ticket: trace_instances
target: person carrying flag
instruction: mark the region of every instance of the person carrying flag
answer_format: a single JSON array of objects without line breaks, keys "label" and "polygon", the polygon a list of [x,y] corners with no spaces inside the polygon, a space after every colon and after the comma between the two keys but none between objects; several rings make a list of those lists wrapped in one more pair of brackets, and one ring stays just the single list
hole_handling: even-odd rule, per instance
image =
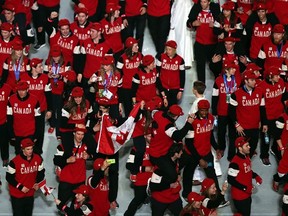
[{"label": "person carrying flag", "polygon": [[6,179],[8,183],[10,196],[11,196],[11,201],[13,213],[13,216],[31,216],[33,211],[34,199],[34,195],[35,191],[39,189],[39,183],[44,179],[45,175],[45,171],[43,163],[43,160],[40,155],[34,153],[33,150],[34,142],[30,138],[26,138],[21,141],[21,147],[22,151],[13,158],[9,163],[6,173]]}]

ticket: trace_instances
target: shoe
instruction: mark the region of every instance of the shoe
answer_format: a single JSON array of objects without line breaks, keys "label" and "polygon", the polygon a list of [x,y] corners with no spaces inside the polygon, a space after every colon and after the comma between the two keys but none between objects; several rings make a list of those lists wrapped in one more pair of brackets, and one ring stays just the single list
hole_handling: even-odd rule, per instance
[{"label": "shoe", "polygon": [[222,208],[227,206],[230,205],[230,201],[226,200],[225,200],[223,201],[222,201],[218,207],[218,208]]},{"label": "shoe", "polygon": [[276,192],[278,192],[279,188],[279,182],[273,181],[272,186],[273,190]]},{"label": "shoe", "polygon": [[54,132],[54,128],[53,127],[49,127],[48,132],[50,134],[52,134]]},{"label": "shoe", "polygon": [[264,166],[271,166],[271,164],[269,158],[262,158],[261,160]]},{"label": "shoe", "polygon": [[3,160],[3,167],[6,168],[8,167],[9,161],[10,160]]},{"label": "shoe", "polygon": [[130,174],[130,181],[134,183],[135,183],[137,179],[137,175]]},{"label": "shoe", "polygon": [[148,205],[150,202],[150,197],[147,196],[143,203],[144,205]]},{"label": "shoe", "polygon": [[43,43],[45,44],[38,44],[38,43],[33,47],[35,50],[39,50],[47,44]]},{"label": "shoe", "polygon": [[193,180],[192,182],[193,186],[201,185],[201,182],[198,180]]}]

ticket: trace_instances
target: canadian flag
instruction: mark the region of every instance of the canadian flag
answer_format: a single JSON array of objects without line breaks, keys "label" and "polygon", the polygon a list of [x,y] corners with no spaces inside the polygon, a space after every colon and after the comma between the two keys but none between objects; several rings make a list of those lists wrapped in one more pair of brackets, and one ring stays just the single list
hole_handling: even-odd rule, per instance
[{"label": "canadian flag", "polygon": [[46,184],[46,179],[45,179],[38,184],[40,189],[45,196],[50,195],[53,191],[55,188],[51,187],[48,187]]},{"label": "canadian flag", "polygon": [[140,103],[137,103],[134,107],[130,113],[128,118],[123,124],[118,127],[115,126],[111,124],[110,118],[108,114],[103,114],[100,129],[100,133],[98,141],[98,145],[96,151],[98,153],[100,153],[108,155],[113,155],[130,139],[135,127],[135,123],[134,121],[137,114],[140,108]]}]

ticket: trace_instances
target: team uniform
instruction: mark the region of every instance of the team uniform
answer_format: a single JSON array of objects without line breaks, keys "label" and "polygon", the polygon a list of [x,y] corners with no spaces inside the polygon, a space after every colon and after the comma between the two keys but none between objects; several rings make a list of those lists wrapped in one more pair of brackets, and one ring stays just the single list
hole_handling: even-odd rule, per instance
[{"label": "team uniform", "polygon": [[11,139],[14,138],[16,139],[15,148],[16,153],[20,153],[20,141],[24,138],[29,137],[33,140],[38,139],[40,132],[39,133],[40,115],[41,115],[40,108],[40,104],[37,98],[29,93],[23,98],[20,98],[17,93],[11,96],[8,103],[7,108],[7,120],[10,137]]},{"label": "team uniform", "polygon": [[10,85],[14,92],[16,91],[16,87],[17,83],[21,78],[21,75],[30,71],[31,69],[29,61],[30,60],[25,57],[22,57],[18,60],[14,62],[11,57],[8,57],[3,64],[3,68],[2,75],[7,78],[6,82],[9,86]]},{"label": "team uniform", "polygon": [[274,44],[271,39],[269,41],[264,44],[261,48],[259,52],[257,61],[260,66],[265,66],[261,68],[267,69],[273,66],[278,67],[276,68],[281,68],[282,72],[281,74],[286,72],[287,71],[286,62],[285,62],[288,51],[288,43],[285,41],[280,42],[280,44],[278,45]]},{"label": "team uniform", "polygon": [[39,137],[36,143],[35,144],[34,149],[35,153],[42,154],[42,150],[44,137],[45,123],[45,112],[48,110],[46,109],[51,110],[51,108],[50,107],[48,109],[48,103],[49,101],[49,106],[51,105],[51,90],[49,80],[47,75],[45,74],[41,74],[36,77],[36,78],[32,77],[32,75],[27,73],[24,73],[21,77],[21,81],[26,81],[29,85],[29,93],[35,96],[35,97],[39,99],[41,116],[39,128]]},{"label": "team uniform", "polygon": [[150,101],[152,98],[156,96],[156,83],[158,76],[156,69],[154,69],[148,73],[142,69],[140,68],[137,73],[133,76],[132,83],[132,97],[136,97],[136,102],[139,102],[143,100],[146,102]]},{"label": "team uniform", "polygon": [[192,134],[189,138],[185,137],[185,145],[183,154],[179,161],[184,165],[183,176],[183,189],[182,196],[186,198],[192,190],[192,184],[193,176],[195,169],[199,163],[199,159],[204,159],[208,163],[208,167],[204,169],[207,177],[214,179],[217,188],[220,192],[220,190],[214,167],[214,159],[211,151],[212,145],[215,150],[219,149],[215,141],[213,133],[214,117],[209,113],[206,119],[200,117],[197,111],[196,113],[196,117],[192,123]]},{"label": "team uniform", "polygon": [[159,89],[161,93],[163,91],[164,91],[166,96],[169,103],[169,106],[178,103],[177,98],[177,96],[178,92],[182,92],[184,91],[185,79],[185,63],[182,57],[177,54],[176,53],[174,57],[170,58],[167,54],[163,53],[157,58],[157,59],[156,63],[159,74],[161,85],[163,89]]},{"label": "team uniform", "polygon": [[238,212],[242,215],[250,215],[251,211],[251,205],[252,201],[251,197],[253,185],[252,184],[252,178],[255,178],[260,177],[254,172],[253,172],[250,158],[248,155],[246,156],[238,152],[234,157],[229,165],[228,172],[228,182],[231,186],[231,195],[235,206]]},{"label": "team uniform", "polygon": [[8,140],[9,140],[8,134],[7,121],[7,108],[9,96],[10,96],[12,92],[12,89],[8,84],[2,83],[0,85],[0,133],[2,138],[1,138],[0,142],[1,158],[3,162],[3,165],[7,165],[6,163],[8,162],[9,156],[9,144]]},{"label": "team uniform", "polygon": [[60,127],[60,122],[61,110],[63,106],[63,95],[65,91],[65,84],[61,75],[68,71],[71,68],[70,63],[63,62],[58,64],[54,62],[52,58],[50,56],[45,62],[44,69],[44,73],[47,74],[60,75],[60,77],[58,78],[49,78],[50,85],[51,91],[51,103],[52,115],[50,121],[50,126],[54,128],[56,128],[56,136],[57,138],[61,138],[61,134],[59,129]]},{"label": "team uniform", "polygon": [[260,50],[263,45],[267,42],[268,42],[271,36],[272,32],[273,26],[279,22],[275,16],[270,14],[266,14],[266,18],[267,18],[266,22],[261,22],[258,17],[257,14],[253,13],[247,21],[247,24],[245,28],[246,33],[247,37],[251,40],[249,52],[249,55],[251,59],[256,60],[258,56]]},{"label": "team uniform", "polygon": [[149,0],[147,6],[147,13],[148,27],[150,31],[153,42],[156,49],[156,53],[159,54],[164,52],[165,46],[165,42],[166,42],[170,27],[170,19],[171,15],[170,8],[170,0]]},{"label": "team uniform", "polygon": [[86,160],[82,158],[84,152],[87,152],[87,146],[83,143],[82,143],[76,147],[75,143],[72,150],[72,156],[76,156],[76,161],[73,163],[67,163],[67,158],[64,153],[67,150],[65,150],[63,145],[61,144],[57,146],[57,152],[55,153],[53,161],[54,161],[54,165],[57,166],[57,169],[60,170],[58,192],[58,197],[64,205],[67,201],[74,196],[73,191],[81,185],[85,183],[86,177]]},{"label": "team uniform", "polygon": [[235,92],[239,88],[241,81],[236,76],[232,75],[230,81],[227,80],[227,75],[224,74],[217,77],[214,83],[212,94],[212,115],[217,116],[218,126],[217,134],[218,140],[219,150],[224,151],[226,147],[226,141],[225,137],[226,133],[226,126],[228,125],[229,140],[228,149],[228,155],[227,157],[229,161],[234,157],[235,153],[235,148],[234,144],[236,136],[236,130],[235,132],[234,122],[231,121],[229,117],[228,108],[229,103],[231,94]]},{"label": "team uniform", "polygon": [[191,130],[191,124],[187,122],[182,129],[177,129],[175,125],[175,120],[170,117],[165,113],[161,111],[157,111],[153,114],[152,131],[152,136],[149,148],[150,161],[160,169],[165,175],[171,184],[177,180],[177,174],[174,169],[170,168],[168,161],[171,159],[167,155],[169,149],[173,144],[174,141],[182,141],[183,137],[187,134],[188,130]]},{"label": "team uniform", "polygon": [[213,28],[209,27],[209,23],[214,21],[218,16],[220,12],[219,4],[213,3],[209,3],[209,10],[203,10],[200,4],[194,4],[189,14],[187,22],[187,27],[193,28],[192,23],[197,20],[201,22],[200,26],[196,27],[196,36],[194,46],[194,51],[195,61],[197,62],[196,67],[197,75],[199,80],[205,82],[205,69],[206,61],[210,61],[214,53],[216,47],[217,41],[217,36],[213,32]]},{"label": "team uniform", "polygon": [[[171,189],[170,185],[171,183],[169,177],[167,180],[167,176],[158,168],[153,172],[149,185],[149,187],[151,191],[151,202],[152,216],[155,216],[164,215],[165,210],[168,209],[172,212],[173,215],[179,215],[182,209],[182,201],[180,197],[181,183],[177,180],[173,183],[177,185]],[[176,161],[172,161],[170,157],[166,165],[172,168],[177,174],[178,172],[178,162]]]},{"label": "team uniform", "polygon": [[124,28],[122,17],[118,17],[113,23],[110,22],[106,19],[105,18],[100,21],[100,25],[101,24],[104,31],[103,34],[103,36],[105,40],[109,45],[112,49],[115,56],[115,59],[118,60],[120,54],[124,48],[124,47],[121,36],[121,32]]},{"label": "team uniform", "polygon": [[[5,41],[1,36],[0,39],[0,65],[4,66],[3,65],[4,63],[7,58],[11,55],[12,51],[13,44],[14,42],[12,37],[10,37],[9,41]],[[1,78],[4,79],[3,74],[2,76],[3,72],[3,67],[0,67],[0,77],[3,77]]]},{"label": "team uniform", "polygon": [[122,94],[126,96],[124,97],[123,98],[123,103],[126,117],[127,116],[128,116],[133,107],[132,104],[132,80],[134,76],[138,71],[138,68],[141,62],[143,55],[139,52],[138,52],[130,58],[124,53],[125,54],[122,54],[117,63],[117,68],[120,72],[122,75],[122,81],[123,79],[122,86],[122,90],[121,88]]},{"label": "team uniform", "polygon": [[237,127],[237,123],[243,127],[245,135],[250,138],[251,138],[250,143],[251,148],[250,153],[250,157],[252,157],[256,150],[258,141],[259,133],[259,126],[260,120],[262,125],[266,125],[266,115],[265,102],[263,93],[262,88],[256,87],[249,92],[244,85],[231,95],[228,111],[230,117],[234,123],[235,127]]},{"label": "team uniform", "polygon": [[[35,191],[33,188],[34,184],[41,182],[45,176],[45,171],[43,163],[43,159],[37,154],[33,153],[31,160],[27,160],[27,158],[22,152],[15,156],[9,163],[6,174],[6,179],[8,183],[9,187],[9,193],[10,193],[13,212],[13,215],[18,216],[31,216],[33,211],[34,197]],[[30,190],[26,193],[21,191],[24,186]]]},{"label": "team uniform", "polygon": [[[139,168],[135,162],[136,154],[136,150],[137,151],[135,147],[132,148],[127,160],[126,167],[132,173],[134,173],[137,169],[136,180],[134,183],[134,198],[133,198],[124,214],[124,216],[134,216],[139,206],[144,202],[147,197],[146,189],[148,180],[152,175],[152,172],[149,172],[145,171],[145,167],[151,167],[153,166],[151,162],[149,161],[149,157],[148,150],[149,152],[149,147],[147,144],[146,148],[146,151],[142,160],[142,164]],[[137,145],[137,143],[134,144]]]},{"label": "team uniform", "polygon": [[79,39],[80,44],[84,43],[82,42],[90,38],[90,32],[91,24],[88,20],[84,25],[80,25],[76,20],[75,22],[71,23],[70,27],[71,31],[73,34],[74,35]]},{"label": "team uniform", "polygon": [[[268,80],[266,79],[259,84],[259,86],[263,91],[264,95],[266,112],[268,129],[268,133],[270,137],[275,135],[276,125],[276,121],[281,114],[283,113],[284,107],[282,101],[284,97],[285,93],[285,86],[284,82],[282,78],[281,77],[277,83],[272,83]],[[260,157],[261,159],[270,157],[269,156],[269,149],[270,143],[266,144],[264,140],[264,133],[261,133],[261,152]],[[277,147],[278,146],[276,140],[277,139],[274,139],[272,147],[273,153],[274,151],[277,156],[278,160],[281,159],[280,153]]]}]

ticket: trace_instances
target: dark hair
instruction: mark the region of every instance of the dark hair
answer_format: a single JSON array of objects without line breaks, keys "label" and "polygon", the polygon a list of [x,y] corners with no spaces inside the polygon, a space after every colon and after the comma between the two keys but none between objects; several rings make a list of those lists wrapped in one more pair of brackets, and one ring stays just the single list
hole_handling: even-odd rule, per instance
[{"label": "dark hair", "polygon": [[[77,113],[77,109],[78,105],[76,103],[74,99],[75,98],[71,96],[67,102],[64,106],[65,107],[63,108],[68,110],[70,114],[75,115]],[[86,110],[86,100],[84,94],[82,97],[82,100],[80,104],[80,108],[81,112],[85,112]]]},{"label": "dark hair", "polygon": [[168,156],[171,157],[172,157],[176,154],[174,153],[180,153],[183,149],[183,144],[179,142],[180,143],[173,143],[168,152]]},{"label": "dark hair", "polygon": [[200,94],[204,94],[205,90],[206,90],[206,86],[204,82],[200,81],[195,81],[193,84],[193,88]]},{"label": "dark hair", "polygon": [[[238,18],[233,10],[231,10],[231,16],[229,20],[229,22],[232,28],[234,28],[236,26]],[[219,20],[222,27],[225,23],[225,18],[223,13],[223,9],[222,11],[219,15]]]},{"label": "dark hair", "polygon": [[128,59],[132,59],[132,57],[136,54],[132,52],[132,48],[134,46],[132,46],[130,47],[129,47],[125,49],[125,53],[128,58]]}]

